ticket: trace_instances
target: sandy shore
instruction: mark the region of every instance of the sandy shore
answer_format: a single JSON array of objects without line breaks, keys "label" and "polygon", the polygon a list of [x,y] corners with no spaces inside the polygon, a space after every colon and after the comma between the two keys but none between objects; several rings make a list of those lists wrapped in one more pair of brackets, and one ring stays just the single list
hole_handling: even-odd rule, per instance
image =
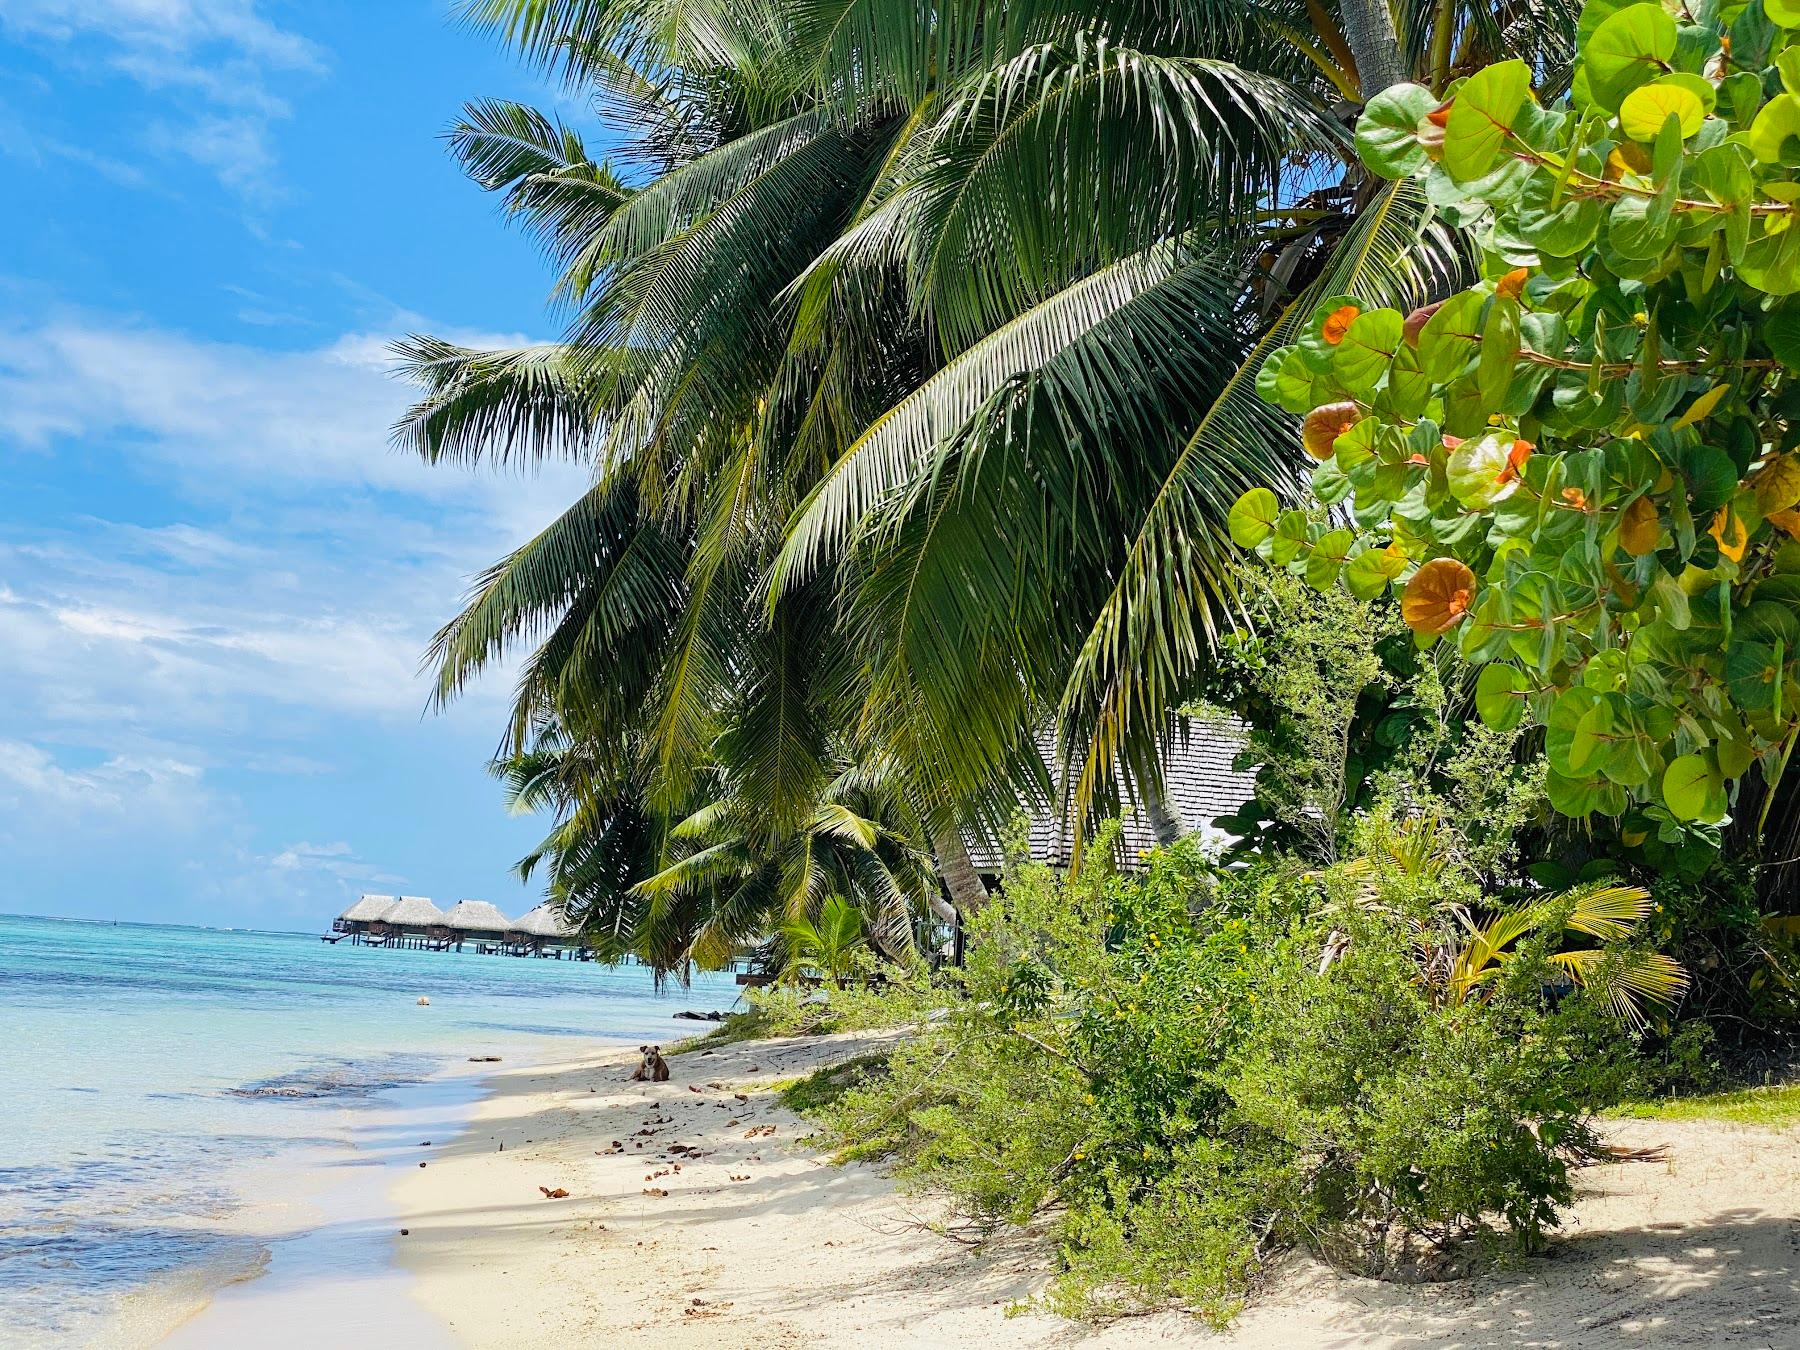
[{"label": "sandy shore", "polygon": [[1006,1308],[1044,1282],[1044,1249],[1020,1238],[991,1244],[978,1255],[931,1230],[934,1202],[902,1195],[876,1168],[833,1166],[798,1143],[809,1127],[776,1104],[773,1084],[866,1052],[876,1038],[851,1036],[747,1043],[675,1058],[669,1084],[628,1082],[633,1059],[613,1052],[501,1073],[462,1138],[434,1141],[394,1191],[408,1235],[394,1239],[414,1294],[465,1345],[484,1347],[607,1345],[674,1347],[809,1346],[1133,1346],[1173,1343],[1251,1347],[1718,1346],[1800,1347],[1800,1134],[1719,1125],[1620,1122],[1618,1143],[1668,1146],[1668,1160],[1585,1170],[1580,1200],[1556,1254],[1506,1274],[1441,1286],[1403,1288],[1338,1276],[1310,1262],[1292,1261],[1230,1336],[1217,1337],[1177,1314],[1138,1318],[1097,1330]]}]

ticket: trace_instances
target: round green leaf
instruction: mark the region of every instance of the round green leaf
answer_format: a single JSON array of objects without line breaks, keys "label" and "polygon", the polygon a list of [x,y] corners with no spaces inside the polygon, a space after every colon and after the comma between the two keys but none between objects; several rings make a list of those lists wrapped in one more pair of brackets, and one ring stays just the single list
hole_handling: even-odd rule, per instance
[{"label": "round green leaf", "polygon": [[1746,144],[1758,160],[1766,164],[1779,164],[1792,161],[1793,151],[1789,148],[1795,138],[1800,136],[1800,100],[1789,94],[1783,93],[1768,101],[1758,113],[1747,133]]},{"label": "round green leaf", "polygon": [[1270,540],[1270,558],[1277,566],[1285,566],[1300,557],[1310,546],[1310,523],[1305,513],[1299,510],[1289,510],[1278,516]]},{"label": "round green leaf", "polygon": [[1592,780],[1567,776],[1552,770],[1546,774],[1546,793],[1553,808],[1563,815],[1579,819],[1599,809],[1602,804],[1602,784]]},{"label": "round green leaf", "polygon": [[1794,307],[1790,301],[1789,307],[1771,314],[1760,326],[1761,336],[1774,357],[1790,368],[1800,368],[1800,307]]},{"label": "round green leaf", "polygon": [[1230,509],[1227,519],[1227,525],[1230,536],[1241,548],[1253,549],[1271,535],[1280,512],[1279,502],[1272,490],[1259,487],[1245,492]]},{"label": "round green leaf", "polygon": [[1440,307],[1421,331],[1418,350],[1424,375],[1434,382],[1446,382],[1462,371],[1479,348],[1481,311],[1487,299],[1480,291],[1468,290],[1453,296]]},{"label": "round green leaf", "polygon": [[1315,544],[1306,564],[1306,579],[1316,590],[1325,591],[1336,582],[1355,537],[1349,529],[1336,528],[1323,535]]},{"label": "round green leaf", "polygon": [[1442,162],[1445,169],[1453,178],[1465,182],[1488,174],[1513,128],[1530,91],[1531,71],[1523,61],[1513,60],[1486,67],[1472,76],[1457,89],[1445,128]]},{"label": "round green leaf", "polygon": [[1674,760],[1665,771],[1662,784],[1663,802],[1677,819],[1688,821],[1715,819],[1722,814],[1722,799],[1714,812],[1715,782],[1712,768],[1702,756],[1689,753]]},{"label": "round green leaf", "polygon": [[1583,52],[1587,87],[1596,104],[1608,111],[1617,111],[1626,95],[1666,72],[1677,48],[1678,34],[1675,22],[1657,3],[1639,3],[1620,10],[1601,23],[1589,37]]},{"label": "round green leaf", "polygon": [[1399,179],[1411,176],[1428,162],[1427,152],[1418,138],[1418,127],[1427,115],[1437,107],[1438,99],[1430,90],[1415,84],[1402,84],[1388,88],[1369,101],[1357,123],[1355,141],[1358,154],[1369,169],[1384,178]]},{"label": "round green leaf", "polygon": [[1517,489],[1520,481],[1516,472],[1511,471],[1509,460],[1515,438],[1507,433],[1491,433],[1464,442],[1451,451],[1447,465],[1447,477],[1450,491],[1463,506],[1472,510],[1485,510],[1512,495]]},{"label": "round green leaf", "polygon": [[1564,691],[1551,705],[1546,716],[1546,754],[1553,769],[1572,778],[1582,776],[1576,765],[1576,739],[1581,730],[1583,720],[1601,701],[1601,696],[1591,689],[1578,686]]},{"label": "round green leaf", "polygon": [[1373,599],[1404,572],[1407,564],[1404,556],[1384,548],[1375,548],[1362,553],[1350,559],[1343,571],[1344,583],[1355,597],[1365,600]]},{"label": "round green leaf", "polygon": [[1522,671],[1508,664],[1492,663],[1482,667],[1476,683],[1475,704],[1478,714],[1486,725],[1497,731],[1511,730],[1522,720],[1530,683]]},{"label": "round green leaf", "polygon": [[1373,392],[1401,344],[1404,316],[1394,309],[1377,309],[1360,313],[1350,325],[1337,348],[1333,363],[1334,372],[1348,393],[1363,400]]},{"label": "round green leaf", "polygon": [[1776,662],[1776,649],[1768,643],[1736,637],[1727,650],[1725,674],[1733,702],[1741,709],[1749,711],[1765,710],[1773,707],[1777,683],[1783,674]]},{"label": "round green leaf", "polygon": [[1647,736],[1636,733],[1617,738],[1604,764],[1604,772],[1611,781],[1626,787],[1640,787],[1650,782],[1659,763],[1656,744]]},{"label": "round green leaf", "polygon": [[1612,703],[1603,696],[1580,717],[1570,741],[1567,756],[1567,766],[1570,771],[1582,774],[1590,774],[1603,767],[1611,751],[1615,726]]},{"label": "round green leaf", "polygon": [[1682,139],[1689,139],[1698,132],[1705,119],[1706,111],[1703,102],[1692,90],[1677,82],[1682,76],[1670,76],[1639,87],[1625,96],[1619,110],[1620,127],[1627,136],[1636,141],[1647,143],[1654,140],[1670,117],[1677,119]]}]

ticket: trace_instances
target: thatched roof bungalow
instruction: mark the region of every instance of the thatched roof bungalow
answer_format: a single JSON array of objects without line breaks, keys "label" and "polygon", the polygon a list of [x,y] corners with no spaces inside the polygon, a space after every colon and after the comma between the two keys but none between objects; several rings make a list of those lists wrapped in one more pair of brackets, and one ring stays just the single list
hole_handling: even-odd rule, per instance
[{"label": "thatched roof bungalow", "polygon": [[505,914],[489,902],[465,899],[460,901],[444,914],[441,921],[444,926],[453,930],[460,936],[477,935],[500,937],[516,926]]},{"label": "thatched roof bungalow", "polygon": [[415,896],[401,896],[380,920],[389,926],[411,930],[421,930],[444,925],[445,914],[427,898]]},{"label": "thatched roof bungalow", "polygon": [[390,895],[364,894],[341,914],[333,924],[334,931],[351,932],[359,931],[369,924],[381,920],[388,910],[397,903],[397,897]]},{"label": "thatched roof bungalow", "polygon": [[552,904],[545,902],[532,909],[515,921],[511,927],[511,932],[522,934],[539,941],[562,942],[573,942],[578,940],[578,930],[566,920]]}]

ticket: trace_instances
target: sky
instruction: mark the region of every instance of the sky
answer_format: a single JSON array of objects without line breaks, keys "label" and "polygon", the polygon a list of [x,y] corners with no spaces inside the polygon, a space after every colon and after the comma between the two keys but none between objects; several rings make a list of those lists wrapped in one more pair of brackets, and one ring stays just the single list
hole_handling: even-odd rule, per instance
[{"label": "sky", "polygon": [[550,105],[555,97],[487,36],[455,24],[445,0],[0,0],[0,356],[0,911],[321,931],[360,891],[485,898],[516,914],[538,899],[509,872],[545,822],[509,816],[485,765],[497,742],[508,680],[491,678],[446,713],[430,709],[421,655],[478,570],[544,526],[581,486],[569,466],[532,477],[426,466],[392,449],[387,430],[410,396],[392,374],[387,343],[417,330],[475,343],[512,343],[554,335],[543,262],[445,155],[439,135],[466,99],[499,95]]}]

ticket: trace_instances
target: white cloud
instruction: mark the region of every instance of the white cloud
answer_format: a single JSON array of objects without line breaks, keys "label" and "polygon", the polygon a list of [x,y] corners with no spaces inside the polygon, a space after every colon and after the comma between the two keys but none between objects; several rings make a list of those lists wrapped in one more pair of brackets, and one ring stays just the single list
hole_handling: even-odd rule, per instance
[{"label": "white cloud", "polygon": [[88,769],[67,767],[44,748],[24,741],[0,738],[0,804],[13,812],[27,811],[39,822],[45,812],[68,819],[85,821],[108,817],[141,825],[149,821],[179,822],[192,820],[208,800],[201,767],[173,759],[148,759],[120,754]]},{"label": "white cloud", "polygon": [[[0,328],[0,435],[26,448],[45,449],[60,439],[126,433],[145,438],[142,453],[181,475],[198,491],[218,472],[277,486],[326,480],[407,491],[435,499],[491,496],[497,501],[567,502],[574,472],[552,472],[539,479],[464,474],[425,464],[392,448],[387,430],[414,396],[393,374],[389,344],[400,332],[348,334],[318,348],[289,352],[200,340],[158,329],[63,317],[29,328]],[[478,346],[523,343],[519,336],[452,335]]]},{"label": "white cloud", "polygon": [[329,844],[293,843],[268,860],[271,868],[279,872],[320,874],[340,882],[374,885],[398,885],[404,883],[404,878],[383,868],[360,859],[347,842],[337,841]]},{"label": "white cloud", "polygon": [[[0,536],[0,696],[57,726],[103,723],[147,736],[179,739],[195,727],[248,729],[272,709],[413,720],[426,708],[428,689],[418,667],[433,632],[454,611],[471,575],[544,525],[578,493],[585,478],[570,465],[534,477],[500,476],[425,465],[390,448],[386,429],[410,396],[389,374],[384,335],[350,335],[313,350],[284,352],[201,341],[161,330],[65,320],[0,333],[0,448],[54,458],[74,447],[114,483],[144,485],[148,511],[165,517],[122,523],[89,517],[52,529],[15,527]],[[505,692],[503,675],[486,686],[490,699]]]},{"label": "white cloud", "polygon": [[256,0],[0,0],[0,27],[63,42],[86,36],[103,36],[131,51],[159,51],[185,57],[214,42],[270,65],[294,68],[317,68],[323,60],[319,48],[304,37],[281,29],[259,14]]},{"label": "white cloud", "polygon": [[[266,206],[282,196],[269,139],[272,124],[291,115],[288,103],[270,87],[275,76],[316,74],[326,68],[326,54],[316,43],[265,18],[258,0],[0,0],[0,34],[46,46],[78,66],[99,68],[127,78],[158,100],[159,115],[145,119],[146,143],[153,152],[182,156],[211,171],[226,187],[254,205]],[[14,154],[20,141],[75,159],[61,141],[41,130],[14,133],[0,148]]]}]

